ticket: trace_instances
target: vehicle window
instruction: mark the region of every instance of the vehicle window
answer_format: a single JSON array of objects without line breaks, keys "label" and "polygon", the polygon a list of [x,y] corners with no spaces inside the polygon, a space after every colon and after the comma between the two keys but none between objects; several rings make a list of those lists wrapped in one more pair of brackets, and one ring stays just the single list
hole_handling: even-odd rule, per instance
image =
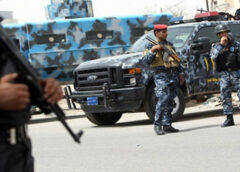
[{"label": "vehicle window", "polygon": [[167,40],[171,42],[175,48],[179,48],[183,47],[190,36],[194,28],[195,27],[180,27],[170,28],[169,26],[168,31],[168,35]]},{"label": "vehicle window", "polygon": [[86,39],[89,40],[102,40],[109,39],[113,39],[113,31],[90,31],[86,33]]},{"label": "vehicle window", "polygon": [[147,36],[147,35],[154,39],[155,39],[155,37],[153,31],[149,31],[149,32],[141,37],[128,49],[127,53],[130,52],[143,52],[145,50],[146,46],[149,42],[149,41],[144,38]]},{"label": "vehicle window", "polygon": [[229,25],[231,31],[235,40],[240,41],[240,24],[236,25],[237,24],[233,25]]},{"label": "vehicle window", "polygon": [[[171,42],[175,48],[178,48],[183,47],[186,42],[190,36],[194,28],[195,27],[179,27],[177,28],[169,28],[168,31],[168,36],[167,40]],[[154,35],[153,31],[149,31],[148,33],[141,37],[131,46],[127,52],[142,52],[145,50],[146,46],[146,45],[150,42],[144,38],[148,35],[155,40],[156,39]]]},{"label": "vehicle window", "polygon": [[152,29],[145,27],[147,28],[133,28],[131,34],[131,36],[133,36],[135,41],[143,35],[151,30]]},{"label": "vehicle window", "polygon": [[207,27],[201,28],[197,34],[196,35],[194,39],[195,42],[199,37],[208,37],[210,41],[211,44],[217,42],[218,40],[217,34],[216,36],[214,29],[215,29],[215,26],[210,26],[212,27]]},{"label": "vehicle window", "polygon": [[36,38],[35,39],[37,44],[46,44],[57,43],[61,43],[66,42],[66,38],[65,34],[49,34],[45,35],[40,35],[36,36]]}]

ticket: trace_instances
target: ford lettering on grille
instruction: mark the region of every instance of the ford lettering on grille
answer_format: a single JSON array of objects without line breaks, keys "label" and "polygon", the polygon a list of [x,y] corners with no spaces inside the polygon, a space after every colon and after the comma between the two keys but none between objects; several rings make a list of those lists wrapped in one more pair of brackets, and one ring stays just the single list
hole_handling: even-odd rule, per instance
[{"label": "ford lettering on grille", "polygon": [[89,81],[93,81],[97,79],[97,76],[95,75],[90,75],[92,76],[88,76],[87,79]]}]

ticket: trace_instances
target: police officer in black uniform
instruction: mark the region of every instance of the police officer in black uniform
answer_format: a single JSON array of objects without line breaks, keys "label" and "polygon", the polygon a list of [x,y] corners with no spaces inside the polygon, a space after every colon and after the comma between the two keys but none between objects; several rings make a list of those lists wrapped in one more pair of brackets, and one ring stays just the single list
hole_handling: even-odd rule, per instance
[{"label": "police officer in black uniform", "polygon": [[215,27],[215,31],[220,40],[217,44],[213,44],[211,51],[211,57],[214,61],[216,66],[215,68],[218,73],[220,77],[220,88],[221,96],[223,107],[223,112],[226,116],[227,118],[222,125],[222,127],[225,127],[234,125],[233,112],[234,112],[232,102],[232,87],[234,87],[237,92],[237,95],[240,101],[240,63],[239,58],[240,49],[239,51],[240,45],[240,43],[234,40],[232,34],[229,33],[231,29],[227,26],[229,25],[222,24],[220,24]]},{"label": "police officer in black uniform", "polygon": [[[6,52],[0,52],[0,106],[0,172],[34,172],[33,162],[33,158],[31,154],[31,143],[27,132],[27,128],[26,124],[30,121],[30,93],[27,85],[23,84],[17,83],[15,81],[18,75],[14,65],[9,59]],[[53,77],[42,81],[43,86],[45,95],[44,95],[48,102],[53,104],[59,101],[63,96],[62,90],[60,85]]]}]

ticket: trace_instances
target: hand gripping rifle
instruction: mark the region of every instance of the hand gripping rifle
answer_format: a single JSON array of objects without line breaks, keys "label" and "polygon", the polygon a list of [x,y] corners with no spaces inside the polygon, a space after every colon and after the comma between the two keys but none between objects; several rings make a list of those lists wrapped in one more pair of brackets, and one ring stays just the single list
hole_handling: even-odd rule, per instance
[{"label": "hand gripping rifle", "polygon": [[18,75],[17,81],[18,80],[19,80],[23,83],[27,84],[29,87],[31,94],[31,101],[37,105],[45,114],[52,112],[57,116],[57,118],[63,125],[69,133],[77,143],[80,143],[80,138],[84,132],[80,129],[79,133],[75,134],[65,121],[65,115],[63,111],[59,106],[58,104],[52,104],[48,103],[44,97],[44,94],[43,89],[41,85],[41,79],[39,75],[33,67],[28,63],[24,57],[22,57],[18,50],[18,49],[14,42],[8,38],[8,36],[4,30],[3,26],[0,23],[0,51],[8,52],[7,53],[7,55],[9,59],[13,62],[17,69]]},{"label": "hand gripping rifle", "polygon": [[168,48],[164,45],[159,43],[155,40],[150,37],[151,36],[146,36],[145,38],[154,45],[158,45],[159,44],[163,47],[164,51],[168,53],[172,58],[178,62],[182,61],[181,60],[175,53],[176,52],[172,52],[174,51]]}]

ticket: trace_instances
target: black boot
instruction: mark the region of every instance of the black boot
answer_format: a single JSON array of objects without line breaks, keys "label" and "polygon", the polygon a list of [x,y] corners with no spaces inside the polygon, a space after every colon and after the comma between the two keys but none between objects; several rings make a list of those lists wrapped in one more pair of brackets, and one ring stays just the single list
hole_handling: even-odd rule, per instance
[{"label": "black boot", "polygon": [[162,126],[154,126],[154,130],[157,135],[164,135],[165,133],[163,130]]},{"label": "black boot", "polygon": [[226,127],[236,125],[234,123],[233,114],[229,114],[231,115],[227,115],[227,118],[221,126],[222,127]]},{"label": "black boot", "polygon": [[175,128],[170,125],[171,126],[163,126],[163,129],[165,133],[172,133],[179,132],[179,130]]}]

